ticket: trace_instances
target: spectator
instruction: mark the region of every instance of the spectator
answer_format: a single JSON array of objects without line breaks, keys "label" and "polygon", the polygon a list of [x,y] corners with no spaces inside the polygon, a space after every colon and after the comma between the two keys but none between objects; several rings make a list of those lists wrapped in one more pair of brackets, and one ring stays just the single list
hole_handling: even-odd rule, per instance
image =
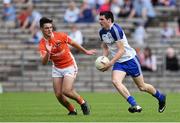
[{"label": "spectator", "polygon": [[176,0],[159,0],[159,4],[163,6],[171,7],[175,7],[176,5]]},{"label": "spectator", "polygon": [[30,39],[24,43],[33,44],[38,44],[41,38],[42,38],[42,34],[38,27],[36,27],[34,31],[34,34],[32,34]]},{"label": "spectator", "polygon": [[115,19],[118,18],[118,15],[120,11],[120,5],[119,0],[111,0],[110,7],[111,11],[114,15]]},{"label": "spectator", "polygon": [[151,0],[152,5],[154,6],[158,6],[159,4],[159,0]]},{"label": "spectator", "polygon": [[176,30],[176,36],[180,36],[180,16],[177,21],[177,26],[175,32]]},{"label": "spectator", "polygon": [[178,59],[176,55],[175,51],[172,47],[168,47],[170,48],[167,48],[166,53],[166,60],[165,58],[166,62],[166,70],[173,71],[178,71],[179,69]]},{"label": "spectator", "polygon": [[144,48],[138,47],[136,48],[135,49],[137,54],[136,54],[140,62],[140,65],[141,63],[144,59],[143,51],[141,50]]},{"label": "spectator", "polygon": [[5,28],[15,28],[16,26],[16,11],[14,7],[11,2],[11,0],[3,0],[3,10],[2,14],[3,26],[5,26]]},{"label": "spectator", "polygon": [[129,17],[131,14],[133,9],[134,9],[132,0],[124,0],[124,4],[123,5],[120,9],[119,15],[117,16],[122,17]]},{"label": "spectator", "polygon": [[131,13],[129,17],[130,18],[135,17],[133,16],[138,17],[142,17],[145,22],[145,27],[149,26],[149,24],[153,21],[156,16],[156,14],[152,4],[150,0],[135,0],[133,4],[134,8]]},{"label": "spectator", "polygon": [[14,3],[17,4],[24,6],[30,6],[34,3],[33,2],[32,0],[13,0]]},{"label": "spectator", "polygon": [[83,0],[83,2],[87,2],[88,6],[93,9],[94,8],[96,8],[97,2],[96,0]]},{"label": "spectator", "polygon": [[[104,3],[105,5],[106,0],[83,0],[83,2],[87,2],[87,3],[90,7],[91,8],[96,10],[97,11],[101,5],[102,6]],[[118,0],[118,2],[121,2],[123,0]]]},{"label": "spectator", "polygon": [[147,71],[151,71],[152,72],[157,70],[156,56],[154,55],[152,55],[151,49],[148,47],[147,46],[144,50],[143,54],[141,56],[140,61],[142,69],[142,70]]},{"label": "spectator", "polygon": [[90,5],[89,7],[86,1],[84,1],[81,6],[78,20],[77,22],[81,22],[88,23],[94,22],[95,18],[94,19],[95,11],[94,10],[90,8]]},{"label": "spectator", "polygon": [[77,22],[80,11],[78,7],[77,9],[75,2],[71,1],[69,4],[69,5],[65,12],[64,17],[64,21],[68,23],[73,23]]},{"label": "spectator", "polygon": [[144,23],[143,22],[139,22],[137,25],[137,26],[134,33],[133,34],[133,38],[137,44],[141,47],[145,46],[144,45],[144,40],[147,36],[147,34],[144,27]]},{"label": "spectator", "polygon": [[101,5],[98,10],[98,13],[102,11],[110,11],[110,0],[103,0],[105,1],[104,4]]},{"label": "spectator", "polygon": [[28,7],[24,6],[23,6],[18,15],[17,14],[18,24],[21,28],[24,24],[29,15],[28,11]]},{"label": "spectator", "polygon": [[172,28],[169,27],[167,22],[164,22],[163,25],[163,27],[160,33],[161,33],[161,43],[171,43],[171,38],[173,37],[173,33],[174,33]]},{"label": "spectator", "polygon": [[96,0],[96,9],[99,10],[100,6],[101,6],[106,3],[106,0]]},{"label": "spectator", "polygon": [[33,2],[34,4],[42,2],[44,0],[33,0]]},{"label": "spectator", "polygon": [[[69,35],[73,41],[77,42],[80,46],[81,45],[83,44],[83,36],[80,30],[79,31],[77,27],[74,23],[71,28],[71,31]],[[70,47],[73,53],[78,53],[80,52],[72,47]]]},{"label": "spectator", "polygon": [[34,10],[33,6],[29,6],[27,12],[28,12],[28,16],[25,21],[22,27],[23,29],[27,29],[26,28],[30,30],[31,34],[34,35],[35,33],[36,28],[39,27],[39,21],[42,16],[38,11]]}]

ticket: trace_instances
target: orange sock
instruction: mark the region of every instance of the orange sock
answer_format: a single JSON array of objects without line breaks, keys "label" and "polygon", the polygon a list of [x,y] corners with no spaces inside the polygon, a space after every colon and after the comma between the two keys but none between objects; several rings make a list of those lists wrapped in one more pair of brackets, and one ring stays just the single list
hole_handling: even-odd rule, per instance
[{"label": "orange sock", "polygon": [[83,98],[80,96],[77,98],[77,101],[80,105],[84,103],[85,102]]},{"label": "orange sock", "polygon": [[75,111],[75,107],[68,101],[67,100],[63,100],[63,104],[70,112]]},{"label": "orange sock", "polygon": [[71,104],[69,102],[68,109],[70,112],[75,111],[75,107]]}]

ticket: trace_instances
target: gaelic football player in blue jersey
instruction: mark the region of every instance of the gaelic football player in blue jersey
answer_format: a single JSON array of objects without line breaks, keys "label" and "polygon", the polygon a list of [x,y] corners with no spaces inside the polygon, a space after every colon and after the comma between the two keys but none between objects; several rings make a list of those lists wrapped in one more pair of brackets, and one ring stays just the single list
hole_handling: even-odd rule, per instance
[{"label": "gaelic football player in blue jersey", "polygon": [[163,94],[157,90],[151,85],[144,82],[144,80],[139,61],[138,60],[135,50],[129,45],[125,34],[121,27],[118,24],[114,23],[114,18],[112,12],[108,11],[101,11],[99,15],[99,22],[102,28],[99,31],[99,35],[102,42],[103,55],[107,57],[110,52],[112,58],[109,63],[104,66],[106,67],[100,70],[104,71],[108,70],[112,65],[112,82],[118,91],[127,101],[131,106],[129,107],[128,111],[132,113],[137,112],[141,112],[142,108],[138,105],[133,96],[129,93],[128,89],[124,86],[122,82],[126,75],[130,75],[133,79],[135,83],[140,90],[148,93],[152,95],[157,99],[159,103],[159,107],[158,110],[160,113],[164,111],[166,106],[166,95]]}]

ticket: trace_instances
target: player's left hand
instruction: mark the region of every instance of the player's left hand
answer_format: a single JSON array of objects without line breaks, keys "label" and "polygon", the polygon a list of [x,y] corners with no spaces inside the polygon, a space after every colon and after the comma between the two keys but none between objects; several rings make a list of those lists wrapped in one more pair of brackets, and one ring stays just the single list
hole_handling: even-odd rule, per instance
[{"label": "player's left hand", "polygon": [[92,55],[96,54],[97,50],[96,52],[96,49],[91,49],[93,50],[87,50],[86,53],[88,55]]}]

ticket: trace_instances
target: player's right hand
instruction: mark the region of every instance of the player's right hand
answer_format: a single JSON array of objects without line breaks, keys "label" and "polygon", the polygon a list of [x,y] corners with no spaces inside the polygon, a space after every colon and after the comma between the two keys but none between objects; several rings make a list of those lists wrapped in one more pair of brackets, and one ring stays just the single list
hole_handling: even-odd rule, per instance
[{"label": "player's right hand", "polygon": [[100,63],[103,63],[105,66],[101,69],[100,70],[100,71],[105,72],[106,71],[112,66],[111,63],[107,63],[107,64],[103,62]]},{"label": "player's right hand", "polygon": [[92,50],[87,50],[86,53],[88,55],[92,55],[96,54],[97,50],[96,52],[96,49],[90,49]]},{"label": "player's right hand", "polygon": [[48,43],[46,43],[46,51],[49,53],[51,53],[52,47],[52,45]]}]

